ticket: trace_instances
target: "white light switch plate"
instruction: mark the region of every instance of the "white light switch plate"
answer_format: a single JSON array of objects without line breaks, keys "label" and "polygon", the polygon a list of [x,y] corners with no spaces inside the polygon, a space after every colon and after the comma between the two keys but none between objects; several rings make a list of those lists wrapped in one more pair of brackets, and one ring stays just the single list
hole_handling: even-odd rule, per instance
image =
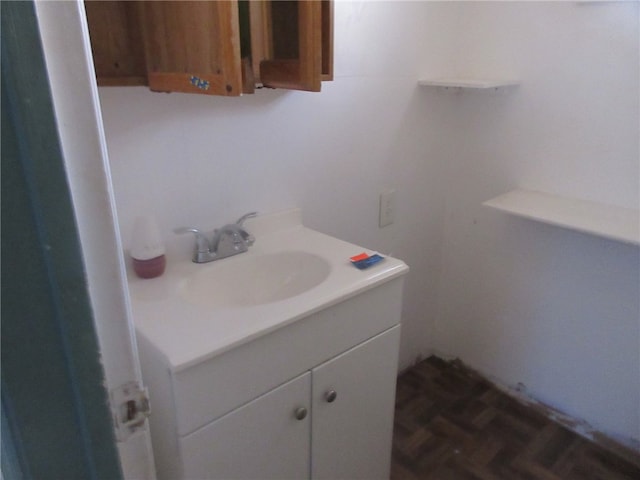
[{"label": "white light switch plate", "polygon": [[384,227],[389,225],[394,222],[395,212],[395,197],[396,189],[388,189],[383,191],[380,195],[379,214],[379,227]]}]

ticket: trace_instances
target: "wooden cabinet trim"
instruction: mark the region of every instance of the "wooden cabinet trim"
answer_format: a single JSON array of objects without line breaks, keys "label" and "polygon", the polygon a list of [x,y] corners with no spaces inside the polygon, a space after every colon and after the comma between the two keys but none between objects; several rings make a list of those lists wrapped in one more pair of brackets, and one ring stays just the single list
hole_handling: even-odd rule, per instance
[{"label": "wooden cabinet trim", "polygon": [[322,57],[321,78],[322,81],[333,81],[333,72],[334,54],[333,47],[334,25],[334,10],[333,0],[322,0],[322,10],[321,33],[322,37],[321,46]]}]

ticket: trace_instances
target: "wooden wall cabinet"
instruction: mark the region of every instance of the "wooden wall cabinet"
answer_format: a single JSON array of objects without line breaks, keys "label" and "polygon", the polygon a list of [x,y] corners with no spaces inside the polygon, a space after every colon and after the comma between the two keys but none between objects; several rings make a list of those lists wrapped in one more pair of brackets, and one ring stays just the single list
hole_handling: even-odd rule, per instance
[{"label": "wooden wall cabinet", "polygon": [[321,81],[333,80],[333,0],[289,0],[157,1],[87,1],[85,3],[98,84],[103,86],[147,85],[155,91],[234,96],[253,92],[256,86],[313,91],[321,91]]}]

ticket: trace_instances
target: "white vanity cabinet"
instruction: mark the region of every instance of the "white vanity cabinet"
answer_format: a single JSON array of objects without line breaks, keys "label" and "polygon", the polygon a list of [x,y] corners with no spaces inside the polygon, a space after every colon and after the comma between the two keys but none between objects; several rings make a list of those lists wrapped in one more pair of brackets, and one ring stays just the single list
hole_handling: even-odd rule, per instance
[{"label": "white vanity cabinet", "polygon": [[[150,392],[152,411],[150,422],[156,467],[160,479],[250,478],[383,479],[389,476],[394,405],[400,330],[400,316],[403,278],[399,277],[226,352],[179,371],[173,371],[162,353],[138,331],[143,376]],[[302,407],[306,413],[300,420],[296,415]]]},{"label": "white vanity cabinet", "polygon": [[[201,266],[189,260],[169,262],[164,276],[148,281],[130,277],[130,287],[143,379],[149,391],[152,411],[149,421],[157,473],[160,480],[201,479],[382,479],[389,478],[403,283],[408,267],[400,260],[391,257],[365,270],[356,269],[348,260],[363,248],[303,227],[299,210],[294,210],[248,220],[247,227],[257,240],[247,253]],[[249,295],[233,296],[223,289],[230,285]]]}]

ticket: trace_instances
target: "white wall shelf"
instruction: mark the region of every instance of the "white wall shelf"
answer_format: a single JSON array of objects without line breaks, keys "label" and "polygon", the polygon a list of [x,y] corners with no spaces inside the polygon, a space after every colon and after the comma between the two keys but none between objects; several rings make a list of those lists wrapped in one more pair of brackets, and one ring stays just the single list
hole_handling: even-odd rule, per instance
[{"label": "white wall shelf", "polygon": [[503,87],[517,86],[521,83],[517,80],[507,79],[490,79],[468,78],[436,78],[434,79],[423,79],[418,81],[418,85],[424,86],[452,88],[469,89],[495,89]]},{"label": "white wall shelf", "polygon": [[640,245],[640,210],[563,197],[540,192],[518,189],[484,202],[483,205],[517,216],[544,223],[634,245]]}]

